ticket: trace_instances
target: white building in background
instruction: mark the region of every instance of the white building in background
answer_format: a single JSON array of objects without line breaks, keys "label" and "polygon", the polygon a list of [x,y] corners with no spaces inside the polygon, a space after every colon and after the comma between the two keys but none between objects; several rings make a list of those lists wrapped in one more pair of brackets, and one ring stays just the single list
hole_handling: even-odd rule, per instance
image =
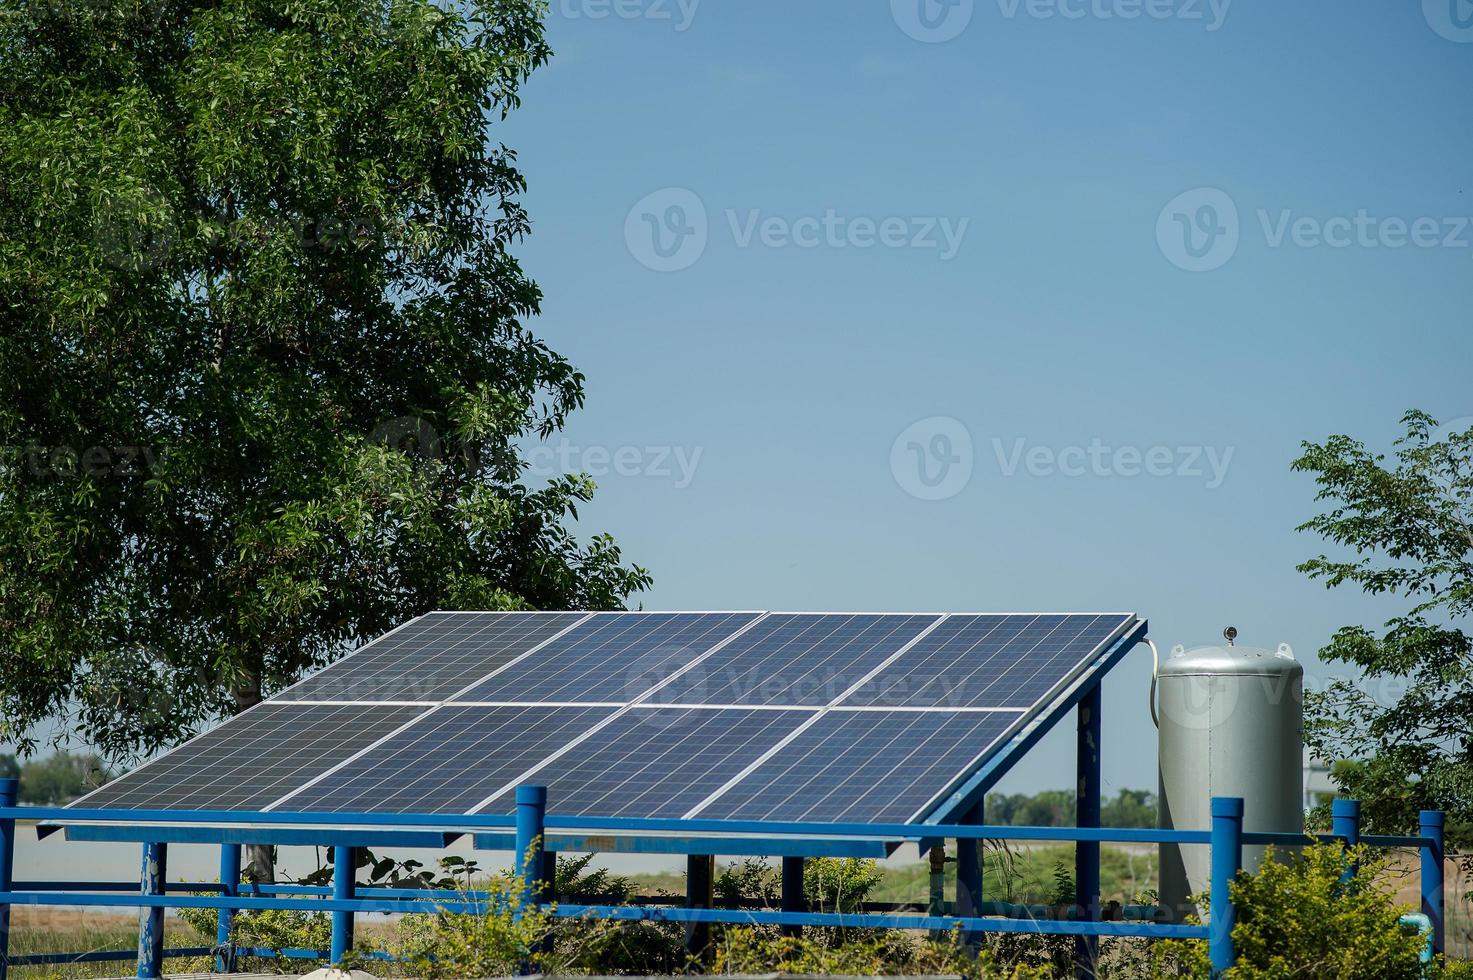
[{"label": "white building in background", "polygon": [[1310,748],[1306,747],[1303,753],[1304,793],[1304,809],[1308,810],[1336,795],[1336,788],[1331,779],[1331,765],[1312,756]]}]

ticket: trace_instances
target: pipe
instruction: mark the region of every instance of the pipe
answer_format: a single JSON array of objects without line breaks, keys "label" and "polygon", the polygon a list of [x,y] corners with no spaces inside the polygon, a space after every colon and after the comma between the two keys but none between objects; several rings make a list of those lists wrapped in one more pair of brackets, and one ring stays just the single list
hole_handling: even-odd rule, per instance
[{"label": "pipe", "polygon": [[1425,966],[1432,964],[1434,953],[1435,934],[1431,917],[1421,913],[1409,913],[1399,917],[1399,924],[1405,928],[1409,928],[1418,932],[1424,937],[1425,943],[1418,960]]}]

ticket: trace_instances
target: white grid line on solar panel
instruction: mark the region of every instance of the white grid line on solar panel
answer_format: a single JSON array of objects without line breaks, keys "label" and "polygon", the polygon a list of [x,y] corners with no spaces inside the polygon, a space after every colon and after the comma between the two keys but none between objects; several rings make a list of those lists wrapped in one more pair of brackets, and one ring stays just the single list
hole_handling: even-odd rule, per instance
[{"label": "white grid line on solar panel", "polygon": [[917,816],[916,808],[935,795],[934,786],[955,776],[957,752],[965,748],[968,757],[993,747],[1006,730],[1007,721],[998,716],[955,712],[933,713],[827,713],[744,780],[742,784],[709,808],[706,816],[717,819],[786,820],[825,822],[908,822]]},{"label": "white grid line on solar panel", "polygon": [[[347,663],[355,657],[370,651],[378,644],[388,641],[402,631],[409,629],[429,614],[423,614],[407,620],[348,654],[336,663]],[[311,681],[320,672],[315,672],[302,678],[280,691],[272,700],[280,699]]]},{"label": "white grid line on solar panel", "polygon": [[666,686],[676,681],[685,672],[695,667],[705,658],[714,654],[762,621],[766,614],[761,614],[709,649],[704,654],[682,668],[678,669],[663,681],[643,693],[640,698],[620,709],[612,716],[537,765],[530,768],[471,808],[467,813],[476,813],[505,793],[513,791],[518,784],[524,782],[546,766],[554,762],[594,736],[631,709],[638,701],[653,695]]},{"label": "white grid line on solar panel", "polygon": [[[694,659],[707,653],[713,641],[726,638],[740,626],[749,625],[763,617],[755,613],[665,613],[636,617],[621,613],[597,613],[578,634],[540,650],[535,662],[525,663],[505,679],[488,679],[457,699],[465,701],[519,700],[524,701],[604,701],[620,699],[627,703],[652,686],[652,676],[689,667]],[[627,658],[634,649],[640,652],[631,660]]]},{"label": "white grid line on solar panel", "polygon": [[[1022,696],[1029,704],[1037,702],[1043,691],[1025,692],[1029,680],[1048,674],[1060,666],[1076,667],[1089,659],[1127,626],[1131,617],[974,615],[962,614],[950,617],[945,627],[877,677],[872,684],[849,699],[853,703],[892,707],[911,706],[963,707],[983,703],[1004,706]],[[1087,648],[1078,645],[1078,640],[1101,627],[1099,638]],[[1020,642],[1029,644],[1025,650],[1016,649]]]},{"label": "white grid line on solar panel", "polygon": [[435,703],[488,675],[488,665],[501,656],[509,662],[549,635],[588,617],[586,613],[490,612],[463,619],[439,613],[428,614],[392,636],[330,666],[278,696],[278,700],[303,700],[302,695],[319,700],[346,701],[376,700],[385,694],[400,700]]},{"label": "white grid line on solar panel", "polygon": [[978,754],[951,783],[934,795],[917,813],[915,819],[929,815],[979,771],[989,754],[1001,754],[1003,745],[1018,742],[1028,736],[1044,723],[1046,706],[1064,703],[1087,685],[1102,682],[1101,669],[1113,650],[1119,649],[1132,630],[1145,624],[1131,613],[1094,653],[1073,671],[1064,677],[1006,732],[996,741],[995,745]]},{"label": "white grid line on solar panel", "polygon": [[508,771],[517,771],[612,713],[610,709],[581,705],[553,708],[534,706],[488,708],[449,703],[420,719],[410,728],[378,744],[372,753],[339,770],[296,798],[293,805],[304,812],[337,812],[460,813],[491,786],[500,785]]},{"label": "white grid line on solar panel", "polygon": [[[539,782],[547,787],[550,807],[561,816],[588,816],[674,818],[724,780],[726,771],[745,765],[818,709],[800,708],[774,712],[742,707],[721,711],[637,707],[609,724],[593,748],[539,774]],[[514,796],[508,791],[493,804],[509,808]]]},{"label": "white grid line on solar panel", "polygon": [[[433,711],[433,707],[423,712],[383,738],[335,765],[317,777],[304,783],[262,808],[263,812],[271,810],[372,751],[379,744],[399,734]],[[473,687],[484,679],[510,667],[571,631],[590,618],[591,614],[585,615],[532,647],[520,656],[475,680],[460,691],[452,693],[443,703],[447,703],[457,695]]]},{"label": "white grid line on solar panel", "polygon": [[735,704],[789,704],[814,707],[825,705],[863,676],[936,618],[909,614],[849,614],[831,615],[772,613],[755,629],[662,693],[662,700],[683,703],[710,701]]},{"label": "white grid line on solar panel", "polygon": [[683,819],[691,819],[740,783],[745,777],[820,720],[828,709],[841,702],[876,674],[894,662],[946,621],[947,616],[943,613],[918,634],[864,676],[859,679],[847,690],[842,692],[817,714],[801,725],[771,749],[737,774],[683,815]]},{"label": "white grid line on solar panel", "polygon": [[[110,782],[85,798],[89,807],[199,810],[208,809],[252,809],[282,792],[305,774],[314,773],[399,725],[414,709],[375,705],[320,708],[285,702],[266,702],[232,719],[149,764]],[[302,745],[309,744],[313,752],[302,752]]]},{"label": "white grid line on solar panel", "polygon": [[[1104,636],[1097,639],[1086,648],[1076,642],[1101,622],[1100,616],[1085,622],[1083,617],[1062,618],[1023,655],[1001,671],[976,694],[975,698],[995,703],[1020,697],[1036,704],[1043,696],[1043,692],[1029,692],[1026,687],[1031,679],[1044,675],[1051,666],[1077,668],[1095,656],[1099,650],[1124,623],[1120,622]],[[1072,623],[1076,628],[1070,632],[1066,627]],[[1047,686],[1046,690],[1055,686],[1056,682]]]}]

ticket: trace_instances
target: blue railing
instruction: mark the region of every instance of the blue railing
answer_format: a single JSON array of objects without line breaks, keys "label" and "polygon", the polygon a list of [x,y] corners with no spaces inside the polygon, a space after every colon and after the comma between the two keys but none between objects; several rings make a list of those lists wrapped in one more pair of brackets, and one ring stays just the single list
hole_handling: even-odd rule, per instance
[{"label": "blue railing", "polygon": [[[1236,960],[1231,935],[1236,916],[1228,885],[1241,869],[1244,845],[1299,846],[1312,839],[1421,850],[1422,913],[1430,921],[1432,949],[1443,949],[1443,813],[1424,810],[1418,836],[1362,836],[1358,802],[1336,800],[1331,835],[1245,832],[1241,798],[1214,798],[1211,830],[1011,827],[978,825],[859,824],[567,817],[547,814],[545,787],[519,787],[515,815],[310,814],[209,811],[79,810],[14,806],[15,781],[0,779],[0,980],[8,966],[133,959],[141,978],[159,978],[165,957],[217,955],[217,970],[232,971],[235,955],[325,959],[339,963],[352,945],[357,912],[485,912],[494,893],[363,887],[354,885],[355,852],[376,829],[453,834],[514,830],[517,875],[526,885],[520,900],[528,906],[547,901],[550,866],[541,847],[550,829],[678,835],[697,853],[720,853],[721,838],[689,835],[753,835],[827,840],[1006,839],[1031,841],[1201,844],[1211,846],[1210,917],[1204,926],[1144,921],[1103,921],[1098,903],[1061,918],[1002,918],[971,915],[812,912],[784,905],[781,910],[554,903],[547,909],[554,917],[706,923],[954,930],[1082,937],[1081,943],[1100,937],[1207,939],[1214,973],[1225,971]],[[332,887],[240,883],[240,844],[221,842],[220,882],[166,883],[167,844],[151,837],[157,829],[196,828],[185,840],[224,840],[223,828],[244,826],[333,827],[335,871]],[[144,844],[140,882],[12,881],[16,819],[61,823],[100,819],[126,826]],[[141,909],[138,950],[8,956],[9,916],[13,904]],[[230,947],[232,919],[237,910],[319,910],[333,914],[330,950],[278,950]],[[163,944],[163,915],[167,908],[214,908],[218,917],[217,946],[168,949]]]}]

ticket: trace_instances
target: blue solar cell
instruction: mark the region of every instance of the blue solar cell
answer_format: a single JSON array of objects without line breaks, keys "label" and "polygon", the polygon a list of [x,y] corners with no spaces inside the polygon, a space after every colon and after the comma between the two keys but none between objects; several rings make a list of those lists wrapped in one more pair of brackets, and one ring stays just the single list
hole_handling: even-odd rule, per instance
[{"label": "blue solar cell", "polygon": [[[677,818],[712,794],[814,714],[810,711],[733,709],[633,709],[613,721],[588,742],[536,773],[532,780],[549,788],[549,809],[561,815]],[[513,796],[509,793],[486,810],[511,812]]]},{"label": "blue solar cell", "polygon": [[656,694],[651,700],[662,704],[702,704],[823,706],[829,704],[939,619],[933,615],[879,614],[797,614],[773,613]]},{"label": "blue solar cell", "polygon": [[1030,707],[1085,664],[1092,661],[1136,619],[1124,614],[1076,615],[952,615],[842,703],[846,706],[920,707]]},{"label": "blue solar cell", "polygon": [[274,807],[281,812],[310,812],[464,813],[495,792],[614,713],[612,708],[487,707],[448,705],[435,710],[344,767]]},{"label": "blue solar cell", "polygon": [[412,621],[278,695],[275,700],[388,701],[393,700],[435,702],[449,698],[469,684],[502,667],[587,615],[579,612],[455,613],[431,613]]},{"label": "blue solar cell", "polygon": [[371,705],[307,705],[266,702],[234,718],[97,790],[76,804],[84,808],[257,810],[372,744],[423,712],[418,707]]},{"label": "blue solar cell", "polygon": [[726,792],[696,814],[700,818],[829,822],[904,822],[918,816],[1019,719],[1015,712],[942,712],[848,711],[834,708]]},{"label": "blue solar cell", "polygon": [[600,613],[533,653],[514,668],[490,678],[455,700],[459,702],[574,702],[623,703],[634,700],[757,618],[759,613]]}]

